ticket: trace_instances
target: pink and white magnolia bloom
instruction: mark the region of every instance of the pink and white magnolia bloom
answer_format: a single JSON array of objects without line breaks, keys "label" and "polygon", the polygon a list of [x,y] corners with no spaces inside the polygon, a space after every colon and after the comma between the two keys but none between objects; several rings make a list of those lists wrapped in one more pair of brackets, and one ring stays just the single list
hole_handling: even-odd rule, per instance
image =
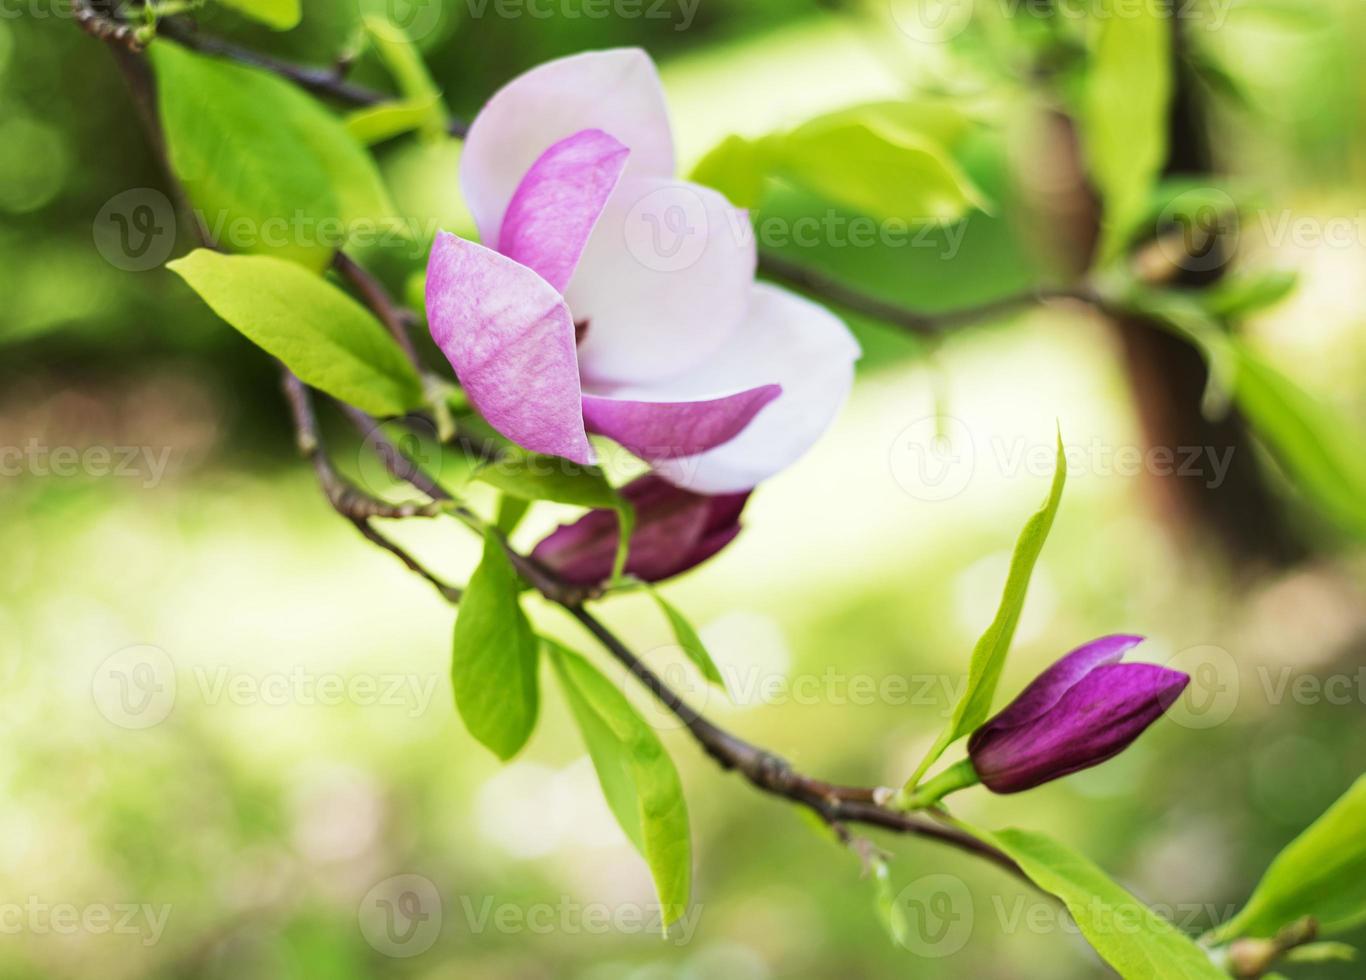
[{"label": "pink and white magnolia bloom", "polygon": [[741,493],[795,461],[821,435],[848,394],[860,349],[841,321],[821,306],[755,279],[756,249],[746,216],[713,190],[675,178],[672,136],[660,82],[650,57],[636,48],[586,53],[548,62],[512,80],[491,98],[470,127],[461,162],[461,182],[483,245],[442,232],[434,244],[428,268],[426,302],[432,335],[453,366],[472,403],[499,432],[529,450],[590,464],[595,460],[587,432],[605,435],[651,464],[656,473],[680,487],[704,494]]}]

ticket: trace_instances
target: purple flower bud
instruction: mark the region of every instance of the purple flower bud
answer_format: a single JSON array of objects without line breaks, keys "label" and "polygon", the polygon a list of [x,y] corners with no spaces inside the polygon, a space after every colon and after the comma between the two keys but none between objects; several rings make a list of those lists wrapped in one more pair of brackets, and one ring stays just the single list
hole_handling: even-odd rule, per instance
[{"label": "purple flower bud", "polygon": [[1189,682],[1189,675],[1152,664],[1119,662],[1127,651],[1144,640],[1137,635],[1116,635],[1099,638],[1072,651],[1043,672],[1015,700],[971,735],[967,752],[982,783],[998,794],[1019,792],[1100,763],[1120,753],[1172,705]]},{"label": "purple flower bud", "polygon": [[[621,493],[635,508],[636,521],[625,569],[628,574],[652,583],[683,573],[718,552],[740,532],[739,517],[750,493],[746,492],[719,496],[700,495],[677,487],[652,473],[626,484]],[[531,556],[572,584],[592,586],[605,582],[610,576],[618,540],[618,522],[614,510],[592,510],[573,524],[561,526],[538,544]]]}]

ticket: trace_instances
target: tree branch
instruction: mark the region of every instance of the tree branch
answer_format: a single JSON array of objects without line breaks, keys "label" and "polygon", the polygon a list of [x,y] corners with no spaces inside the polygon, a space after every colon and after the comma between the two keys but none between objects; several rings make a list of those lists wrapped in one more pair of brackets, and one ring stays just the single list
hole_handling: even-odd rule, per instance
[{"label": "tree branch", "polygon": [[[202,34],[173,18],[158,24],[158,34],[190,49],[267,71],[287,79],[314,93],[342,103],[360,107],[376,105],[397,100],[398,96],[364,87],[348,81],[337,67],[321,68],[299,65],[245,48],[220,38]],[[446,127],[448,135],[462,139],[468,131],[468,124],[463,119],[451,118]]]},{"label": "tree branch", "polygon": [[[693,709],[584,606],[585,596],[581,588],[562,581],[537,562],[511,548],[503,537],[499,537],[518,573],[543,596],[565,609],[685,725],[694,739],[721,767],[739,772],[758,790],[809,807],[848,842],[847,823],[856,823],[935,840],[985,859],[1029,882],[1019,867],[1006,854],[958,829],[940,824],[922,816],[891,810],[878,802],[879,793],[873,788],[839,786],[801,775],[785,760],[724,730]],[[485,523],[396,447],[365,412],[342,403],[343,411],[370,441],[389,472],[431,499],[428,505],[392,505],[366,495],[338,475],[325,453],[308,389],[298,378],[286,369],[282,379],[300,450],[311,461],[328,502],[372,542],[399,558],[406,566],[429,581],[448,601],[459,602],[462,591],[441,581],[402,548],[370,526],[372,517],[406,517],[451,514],[477,533],[490,533]],[[391,304],[386,295],[353,282],[375,312],[384,320]],[[160,145],[154,114],[143,113],[155,142]],[[97,35],[112,44],[120,43],[113,33]],[[141,102],[151,98],[150,90],[136,92]]]}]

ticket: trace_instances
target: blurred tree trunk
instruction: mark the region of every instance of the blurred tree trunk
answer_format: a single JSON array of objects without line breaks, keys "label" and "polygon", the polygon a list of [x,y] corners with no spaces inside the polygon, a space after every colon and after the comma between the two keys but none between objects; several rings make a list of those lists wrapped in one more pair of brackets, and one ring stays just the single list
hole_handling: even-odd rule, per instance
[{"label": "blurred tree trunk", "polygon": [[[1178,465],[1182,459],[1181,447],[1201,447],[1203,475],[1155,474],[1145,467],[1144,478],[1157,505],[1179,538],[1216,543],[1233,562],[1282,567],[1304,556],[1306,549],[1293,533],[1257,459],[1246,422],[1235,408],[1219,419],[1206,419],[1201,406],[1209,372],[1201,353],[1173,333],[1139,317],[1117,319],[1115,324],[1138,414],[1148,449],[1167,448]],[[1087,180],[1081,144],[1073,121],[1061,112],[1050,114],[1042,147],[1032,147],[1025,162],[1026,197],[1049,241],[1038,243],[1067,276],[1080,276],[1089,266],[1099,238],[1100,205]],[[1169,125],[1170,154],[1164,176],[1213,174],[1215,167],[1197,79],[1193,78],[1181,51],[1180,18],[1172,16],[1174,92]],[[1225,262],[1204,258],[1199,269],[1184,270],[1171,285],[1197,289],[1213,284],[1225,273]],[[1207,453],[1213,452],[1221,458],[1232,450],[1222,481],[1215,487]]]}]

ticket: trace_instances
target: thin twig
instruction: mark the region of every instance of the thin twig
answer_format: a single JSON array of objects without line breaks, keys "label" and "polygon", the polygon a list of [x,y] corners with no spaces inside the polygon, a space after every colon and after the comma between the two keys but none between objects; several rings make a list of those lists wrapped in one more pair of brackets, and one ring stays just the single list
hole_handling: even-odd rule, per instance
[{"label": "thin twig", "polygon": [[421,372],[421,363],[407,328],[412,321],[411,314],[393,301],[383,284],[368,271],[339,249],[333,256],[333,266],[357,291],[365,302],[391,333],[412,365]]},{"label": "thin twig", "polygon": [[939,313],[919,312],[861,291],[820,271],[769,252],[759,255],[758,270],[770,278],[784,282],[804,292],[856,312],[885,322],[914,334],[933,336],[949,330],[1005,316],[1051,300],[1071,299],[1089,303],[1094,301],[1091,292],[1085,287],[1046,287],[1004,297],[975,306]]},{"label": "thin twig", "polygon": [[[346,104],[364,107],[395,101],[398,97],[349,82],[337,67],[321,68],[300,65],[260,53],[219,38],[199,33],[174,19],[169,19],[158,25],[158,34],[187,48],[267,71],[287,79],[314,93]],[[450,118],[446,128],[448,135],[462,139],[469,129],[465,120]]]}]

